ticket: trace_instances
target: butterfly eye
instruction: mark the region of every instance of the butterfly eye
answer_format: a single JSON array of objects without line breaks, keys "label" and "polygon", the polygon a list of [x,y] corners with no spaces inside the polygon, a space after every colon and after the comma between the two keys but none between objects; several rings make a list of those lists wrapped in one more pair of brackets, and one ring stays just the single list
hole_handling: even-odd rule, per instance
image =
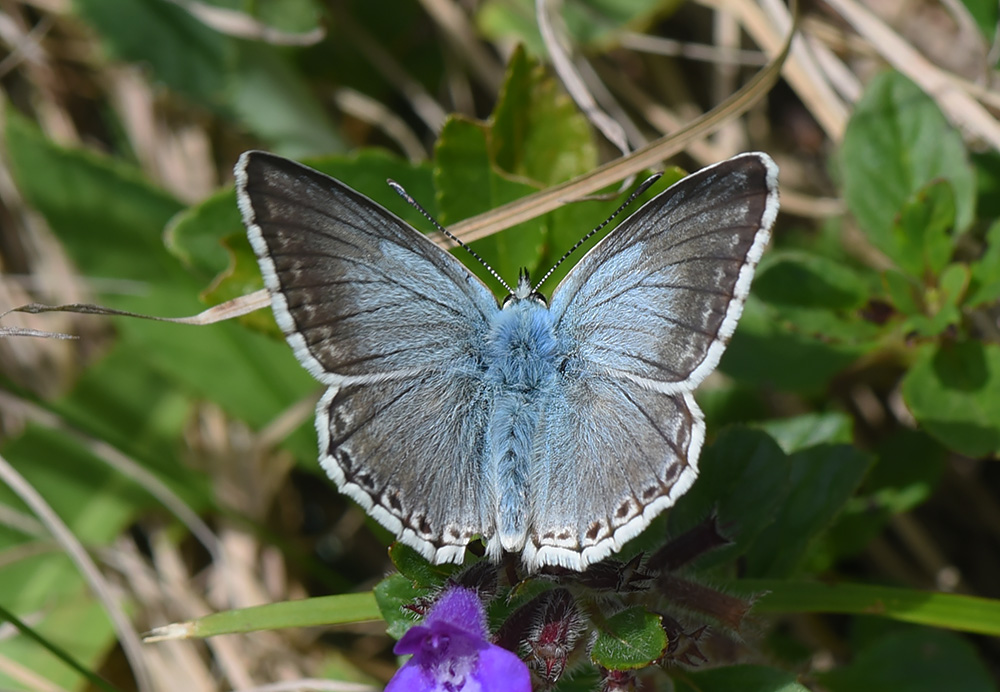
[{"label": "butterfly eye", "polygon": [[548,308],[548,302],[544,295],[538,292],[532,292],[525,298],[520,298],[516,295],[512,293],[507,295],[503,300],[501,306],[502,308],[506,308],[512,301],[519,300],[530,300],[537,303],[542,306]]}]

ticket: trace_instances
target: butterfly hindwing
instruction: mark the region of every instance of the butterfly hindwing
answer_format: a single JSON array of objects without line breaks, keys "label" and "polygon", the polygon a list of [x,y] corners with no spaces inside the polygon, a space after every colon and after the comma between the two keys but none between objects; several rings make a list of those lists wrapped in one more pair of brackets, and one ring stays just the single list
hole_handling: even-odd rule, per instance
[{"label": "butterfly hindwing", "polygon": [[704,422],[690,394],[667,395],[626,382],[566,372],[560,392],[550,400],[542,416],[532,489],[532,528],[523,557],[530,569],[552,563],[578,570],[609,555],[642,530],[658,514],[691,486],[696,476],[696,458],[704,436]]},{"label": "butterfly hindwing", "polygon": [[462,560],[467,543],[492,525],[484,499],[481,477],[482,442],[487,410],[481,378],[452,371],[429,371],[410,377],[372,384],[346,385],[328,390],[316,409],[321,463],[341,490],[359,502],[376,519],[403,541],[436,563]]}]

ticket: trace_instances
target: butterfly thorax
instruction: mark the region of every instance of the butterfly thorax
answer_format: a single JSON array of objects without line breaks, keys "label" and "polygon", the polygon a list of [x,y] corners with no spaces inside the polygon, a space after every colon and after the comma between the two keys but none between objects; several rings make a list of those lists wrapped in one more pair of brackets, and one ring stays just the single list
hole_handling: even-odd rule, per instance
[{"label": "butterfly thorax", "polygon": [[510,392],[526,392],[543,385],[545,380],[553,376],[555,368],[556,345],[551,314],[546,306],[533,298],[518,299],[514,297],[493,318],[487,344],[486,362],[490,363],[485,379]]}]

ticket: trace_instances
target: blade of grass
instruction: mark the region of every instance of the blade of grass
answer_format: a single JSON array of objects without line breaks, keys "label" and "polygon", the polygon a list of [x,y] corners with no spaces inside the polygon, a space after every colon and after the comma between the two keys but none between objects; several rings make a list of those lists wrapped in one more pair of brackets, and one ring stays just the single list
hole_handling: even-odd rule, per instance
[{"label": "blade of grass", "polygon": [[996,600],[963,595],[859,584],[828,584],[813,582],[793,582],[774,580],[741,580],[730,583],[733,589],[743,593],[756,592],[767,592],[754,602],[754,612],[759,614],[800,613],[844,613],[874,615],[906,622],[1000,637],[1000,600]]},{"label": "blade of grass", "polygon": [[284,628],[341,624],[381,620],[381,616],[372,592],[345,594],[282,602],[219,612],[195,620],[156,627],[143,638],[146,643],[175,639],[204,638],[218,635]]},{"label": "blade of grass", "polygon": [[121,690],[88,669],[77,661],[60,647],[37,633],[28,625],[0,604],[0,619],[7,621],[19,630],[21,634],[33,640],[86,679],[94,686],[106,692],[121,692]]}]

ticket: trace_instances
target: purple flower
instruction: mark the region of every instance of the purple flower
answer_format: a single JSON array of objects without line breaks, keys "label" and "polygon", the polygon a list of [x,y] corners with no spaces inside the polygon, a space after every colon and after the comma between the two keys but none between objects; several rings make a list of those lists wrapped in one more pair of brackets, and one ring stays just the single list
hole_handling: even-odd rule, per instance
[{"label": "purple flower", "polygon": [[530,676],[526,665],[513,653],[489,642],[484,608],[475,592],[461,587],[451,587],[444,592],[428,613],[423,623],[412,626],[394,647],[396,655],[412,654],[412,658],[400,669],[385,688],[385,692],[531,692]]}]

